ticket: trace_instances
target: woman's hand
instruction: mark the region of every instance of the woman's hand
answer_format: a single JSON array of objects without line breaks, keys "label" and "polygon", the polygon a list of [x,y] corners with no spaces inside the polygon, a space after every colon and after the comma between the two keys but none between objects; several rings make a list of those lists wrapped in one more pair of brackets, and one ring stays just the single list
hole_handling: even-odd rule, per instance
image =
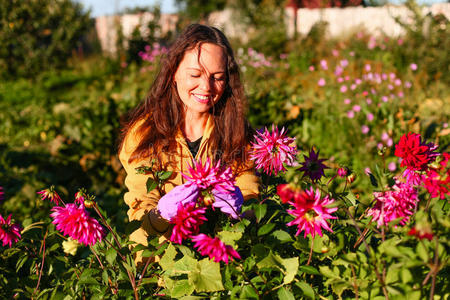
[{"label": "woman's hand", "polygon": [[215,208],[219,208],[223,213],[227,214],[236,219],[239,218],[242,205],[244,200],[241,191],[239,187],[235,186],[235,190],[233,192],[229,193],[220,192],[216,190],[212,191],[214,195],[215,199],[213,206]]},{"label": "woman's hand", "polygon": [[189,185],[185,184],[177,186],[168,193],[161,198],[158,203],[157,208],[161,216],[165,219],[169,221],[176,216],[178,207],[178,203],[182,203],[184,205],[188,203],[196,201],[199,195],[199,189],[197,185],[190,183]]}]

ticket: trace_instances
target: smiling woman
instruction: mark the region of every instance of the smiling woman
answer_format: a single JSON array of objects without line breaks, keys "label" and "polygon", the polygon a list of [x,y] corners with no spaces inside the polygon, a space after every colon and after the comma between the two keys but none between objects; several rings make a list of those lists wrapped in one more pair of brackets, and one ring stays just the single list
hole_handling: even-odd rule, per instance
[{"label": "smiling woman", "polygon": [[[232,197],[254,198],[258,195],[259,181],[254,171],[254,166],[247,158],[253,132],[245,118],[246,102],[237,64],[231,46],[222,32],[216,28],[197,24],[189,25],[175,41],[161,61],[160,71],[150,89],[148,96],[134,109],[128,114],[128,121],[124,124],[119,157],[127,173],[125,183],[129,190],[123,197],[129,208],[128,212],[129,220],[142,220],[142,227],[133,233],[130,238],[137,243],[146,244],[148,235],[163,234],[167,237],[171,232],[168,221],[162,218],[156,207],[161,197],[173,193],[177,198],[189,196],[179,192],[186,183],[182,173],[186,173],[195,161],[203,163],[220,163],[231,167],[235,178],[237,188]],[[159,171],[169,171],[173,173],[161,189],[155,189],[147,194],[146,183],[151,174],[136,174],[136,169],[142,165],[149,166]]]}]

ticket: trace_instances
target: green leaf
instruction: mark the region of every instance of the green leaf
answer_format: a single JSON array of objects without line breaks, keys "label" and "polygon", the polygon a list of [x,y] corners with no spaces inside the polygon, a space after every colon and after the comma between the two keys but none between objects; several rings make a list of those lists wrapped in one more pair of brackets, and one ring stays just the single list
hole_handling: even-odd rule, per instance
[{"label": "green leaf", "polygon": [[180,260],[176,261],[170,271],[177,275],[182,274],[187,274],[191,272],[195,272],[198,268],[198,263],[199,263],[196,259],[189,256],[183,256]]},{"label": "green leaf", "polygon": [[319,271],[314,267],[312,266],[308,266],[304,265],[306,266],[300,266],[299,269],[301,271],[308,274],[316,275],[320,275]]},{"label": "green leaf", "polygon": [[340,277],[339,275],[334,273],[328,266],[320,266],[319,269],[320,269],[320,273],[325,276],[331,278],[340,279]]},{"label": "green leaf", "polygon": [[283,265],[286,271],[285,272],[285,276],[283,282],[285,284],[291,283],[297,273],[299,265],[299,262],[298,257],[294,257],[292,258],[283,259]]},{"label": "green leaf", "polygon": [[377,187],[378,187],[378,182],[374,175],[372,173],[368,173],[369,175],[370,181],[372,185],[372,186]]},{"label": "green leaf", "polygon": [[197,271],[193,271],[188,275],[189,281],[195,285],[195,290],[198,292],[210,292],[219,291],[224,289],[222,283],[222,277],[220,271],[220,264],[212,261],[208,257],[198,262],[198,267]]},{"label": "green leaf", "polygon": [[110,247],[106,252],[105,257],[109,264],[114,265],[115,260],[117,256],[117,252],[114,248]]},{"label": "green leaf", "polygon": [[303,294],[307,297],[311,299],[315,299],[315,294],[313,289],[310,285],[305,282],[298,282],[294,284],[303,291]]},{"label": "green leaf", "polygon": [[157,182],[151,178],[149,177],[147,180],[146,184],[147,192],[148,193],[149,193],[154,189],[157,187]]},{"label": "green leaf", "polygon": [[163,270],[167,270],[171,268],[174,264],[175,262],[174,260],[177,253],[176,249],[175,248],[172,244],[169,244],[164,254],[159,262],[159,264]]},{"label": "green leaf", "polygon": [[192,294],[194,290],[194,286],[190,283],[188,279],[180,279],[182,280],[178,280],[174,281],[174,285],[171,291],[171,297],[176,298]]},{"label": "green leaf", "polygon": [[277,293],[278,299],[283,300],[295,300],[295,298],[293,294],[288,290],[284,287],[282,287],[278,289]]},{"label": "green leaf", "polygon": [[293,242],[293,240],[291,236],[286,232],[282,230],[277,230],[273,232],[272,235],[273,236],[277,239],[283,243],[292,242]]},{"label": "green leaf", "polygon": [[242,237],[242,232],[241,232],[222,231],[217,234],[222,242],[235,248],[237,247],[236,242],[237,241]]},{"label": "green leaf", "polygon": [[271,223],[267,224],[266,224],[262,226],[258,229],[257,235],[260,236],[270,233],[275,226],[275,224]]},{"label": "green leaf", "polygon": [[158,173],[159,177],[158,175],[159,180],[165,180],[169,178],[172,174],[174,172],[170,171],[163,171],[165,172],[161,172],[159,175]]},{"label": "green leaf", "polygon": [[283,259],[278,255],[274,255],[271,251],[266,257],[256,264],[259,269],[264,268],[270,268],[277,267],[283,270],[284,268]]},{"label": "green leaf", "polygon": [[426,249],[423,243],[418,243],[416,249],[416,251],[418,255],[422,260],[424,262],[428,262],[429,258],[429,254],[428,254]]},{"label": "green leaf", "polygon": [[27,257],[26,255],[22,257],[17,261],[16,266],[16,272],[18,272],[26,261],[27,261],[28,257],[28,255]]},{"label": "green leaf", "polygon": [[249,285],[245,285],[242,289],[242,291],[239,298],[242,299],[257,299],[259,298],[257,294],[253,288]]},{"label": "green leaf", "polygon": [[267,209],[267,205],[265,204],[257,204],[253,205],[254,208],[254,212],[258,222],[260,222],[263,217],[265,216]]}]

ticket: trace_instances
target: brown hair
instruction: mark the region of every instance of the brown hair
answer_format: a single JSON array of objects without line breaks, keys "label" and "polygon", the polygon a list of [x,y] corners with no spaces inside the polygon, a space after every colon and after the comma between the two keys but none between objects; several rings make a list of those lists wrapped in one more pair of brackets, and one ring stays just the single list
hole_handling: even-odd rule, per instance
[{"label": "brown hair", "polygon": [[226,58],[227,76],[225,90],[221,98],[210,110],[214,123],[214,127],[211,134],[209,147],[214,155],[213,160],[221,159],[223,163],[239,166],[246,162],[245,151],[252,136],[252,130],[245,118],[246,102],[243,86],[241,82],[239,68],[234,57],[233,51],[228,40],[221,31],[214,27],[197,24],[192,24],[185,29],[172,45],[166,55],[162,57],[159,71],[145,99],[135,108],[128,113],[128,119],[123,126],[120,145],[125,137],[136,124],[141,121],[140,126],[136,128],[136,134],[142,138],[128,161],[140,159],[154,158],[161,163],[161,153],[170,153],[177,147],[175,138],[178,131],[184,124],[184,111],[183,104],[178,95],[173,79],[175,73],[186,52],[205,43],[215,44],[223,48]]}]

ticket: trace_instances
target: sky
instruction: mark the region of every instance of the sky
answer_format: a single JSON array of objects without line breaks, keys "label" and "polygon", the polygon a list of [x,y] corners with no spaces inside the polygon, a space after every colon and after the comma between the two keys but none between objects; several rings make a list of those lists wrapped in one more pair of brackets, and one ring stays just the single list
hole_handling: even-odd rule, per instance
[{"label": "sky", "polygon": [[[84,5],[86,9],[91,8],[91,16],[94,17],[105,15],[113,15],[116,11],[120,11],[127,7],[132,8],[138,6],[152,6],[158,3],[161,5],[161,9],[162,13],[174,13],[178,10],[175,5],[175,0],[110,0],[76,0]],[[418,0],[418,3],[423,4],[431,4],[441,2],[445,2],[445,0]],[[396,3],[403,2],[400,0],[391,0],[391,2]]]},{"label": "sky", "polygon": [[175,5],[175,0],[160,0],[162,1],[154,0],[75,0],[83,5],[86,9],[91,8],[91,16],[94,17],[105,15],[113,15],[116,11],[120,11],[127,7],[132,8],[138,6],[153,6],[159,3],[161,7],[162,13],[175,13],[177,9]]}]

